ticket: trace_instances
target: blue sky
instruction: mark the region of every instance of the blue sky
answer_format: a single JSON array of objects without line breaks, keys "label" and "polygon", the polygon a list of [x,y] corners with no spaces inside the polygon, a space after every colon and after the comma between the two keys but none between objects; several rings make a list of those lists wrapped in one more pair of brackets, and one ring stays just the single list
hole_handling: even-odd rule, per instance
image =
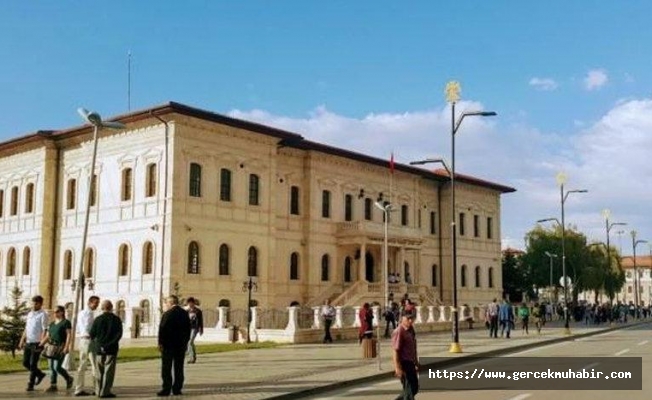
[{"label": "blue sky", "polygon": [[447,80],[461,81],[463,106],[490,109],[500,113],[493,121],[466,121],[459,140],[458,171],[515,186],[520,192],[503,197],[503,236],[507,244],[522,247],[522,238],[534,220],[559,212],[554,176],[559,169],[569,174],[569,186],[586,186],[591,192],[582,198],[568,200],[569,220],[597,240],[605,239],[599,210],[610,207],[615,219],[624,219],[644,237],[652,238],[648,205],[652,199],[652,169],[645,162],[652,144],[652,63],[650,18],[652,5],[649,1],[518,2],[514,1],[417,1],[406,3],[350,0],[322,2],[295,1],[179,2],[111,1],[93,5],[79,1],[36,2],[6,1],[0,14],[0,141],[40,129],[66,128],[81,123],[74,110],[81,105],[108,116],[127,112],[127,52],[132,52],[132,111],[172,100],[297,131],[307,137],[383,157],[394,151],[399,162],[449,153],[446,104],[442,93]]}]

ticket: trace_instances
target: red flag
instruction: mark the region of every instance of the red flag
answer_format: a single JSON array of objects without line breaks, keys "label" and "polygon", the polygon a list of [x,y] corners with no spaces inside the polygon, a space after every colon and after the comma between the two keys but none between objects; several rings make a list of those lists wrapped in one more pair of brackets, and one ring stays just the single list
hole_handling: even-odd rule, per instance
[{"label": "red flag", "polygon": [[395,167],[394,164],[394,156],[392,151],[389,165],[390,171],[393,175]]}]

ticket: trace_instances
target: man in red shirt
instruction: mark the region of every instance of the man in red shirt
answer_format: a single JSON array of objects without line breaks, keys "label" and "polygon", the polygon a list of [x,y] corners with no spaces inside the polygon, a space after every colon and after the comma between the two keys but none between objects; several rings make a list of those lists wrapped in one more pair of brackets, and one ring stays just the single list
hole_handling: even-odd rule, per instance
[{"label": "man in red shirt", "polygon": [[413,327],[414,313],[409,313],[403,312],[400,323],[392,335],[393,361],[394,362],[395,374],[400,379],[403,386],[403,394],[396,399],[413,399],[418,392],[419,387],[418,378],[418,363],[416,334]]}]

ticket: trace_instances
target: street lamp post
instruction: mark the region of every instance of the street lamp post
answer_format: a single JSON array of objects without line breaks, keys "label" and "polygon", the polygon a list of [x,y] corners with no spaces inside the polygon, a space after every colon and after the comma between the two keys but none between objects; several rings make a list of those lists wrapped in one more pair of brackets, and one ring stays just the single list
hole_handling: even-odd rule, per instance
[{"label": "street lamp post", "polygon": [[635,278],[634,284],[635,294],[635,319],[639,319],[639,279],[637,267],[636,250],[637,245],[643,243],[648,243],[648,240],[637,240],[637,233],[634,229],[631,232],[633,251],[634,272]]},{"label": "street lamp post", "polygon": [[248,324],[247,325],[247,344],[251,343],[250,332],[251,325],[252,319],[251,305],[252,299],[251,300],[252,295],[252,291],[256,292],[258,289],[258,284],[254,281],[252,276],[249,276],[247,281],[244,280],[242,290],[248,292],[247,313],[248,318],[247,319]]},{"label": "street lamp post", "polygon": [[[606,209],[602,211],[605,219],[606,233],[607,240],[606,243],[606,247],[607,263],[608,269],[607,273],[611,272],[611,263],[612,265],[610,254],[610,233],[611,229],[615,226],[624,226],[628,223],[620,222],[616,222],[610,223],[609,219],[611,214],[610,210]],[[603,281],[603,292],[607,292],[605,286]],[[612,298],[609,303],[613,304]]]},{"label": "street lamp post", "polygon": [[[383,259],[384,301],[384,312],[389,312],[389,297],[388,264],[388,233],[389,215],[393,208],[392,204],[383,204],[378,201],[374,202],[374,206],[381,210],[384,215],[384,238]],[[378,369],[381,370],[381,361],[380,352],[381,346],[378,344]],[[378,343],[380,343],[380,328],[381,324],[378,320],[377,327],[377,331]],[[381,314],[383,310],[381,307]]]},{"label": "street lamp post", "polygon": [[[550,264],[550,289],[552,292],[553,284],[553,258],[558,258],[557,254],[554,254],[547,251],[545,251],[546,256],[550,257],[549,258]],[[549,299],[552,304],[552,298],[549,294]]]},{"label": "street lamp post", "polygon": [[[118,129],[124,129],[125,125],[119,122],[103,121],[100,115],[96,112],[92,112],[80,107],[77,111],[85,121],[92,125],[94,129],[93,136],[93,146],[88,184],[88,191],[86,199],[87,200],[85,212],[84,228],[83,229],[80,261],[79,265],[78,280],[81,284],[76,285],[75,290],[75,297],[72,320],[70,349],[69,354],[73,354],[75,343],[77,320],[77,315],[80,308],[80,304],[83,300],[82,293],[85,280],[84,271],[84,266],[86,255],[86,245],[88,233],[91,202],[91,198],[93,194],[93,190],[97,190],[93,184],[93,180],[97,155],[98,135],[100,128]],[[70,370],[74,365],[74,357],[70,357]]]},{"label": "street lamp post", "polygon": [[[88,278],[85,278],[81,280],[81,299],[80,306],[82,310],[84,309],[85,291],[85,287],[88,286],[89,290],[93,291],[94,289],[94,283],[92,279]],[[74,279],[73,281],[72,279],[71,287],[73,291],[76,291],[77,286],[78,282],[78,279]]]}]

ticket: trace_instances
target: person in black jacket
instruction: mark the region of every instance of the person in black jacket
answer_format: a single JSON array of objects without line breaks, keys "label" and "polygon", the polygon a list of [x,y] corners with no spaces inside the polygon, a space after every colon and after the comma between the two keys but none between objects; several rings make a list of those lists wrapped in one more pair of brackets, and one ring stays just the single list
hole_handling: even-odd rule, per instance
[{"label": "person in black jacket", "polygon": [[95,319],[89,333],[90,339],[89,351],[92,355],[92,362],[94,371],[96,371],[96,394],[101,398],[110,398],[117,397],[111,391],[115,375],[116,360],[119,349],[119,342],[123,334],[123,327],[122,320],[113,313],[113,304],[108,300],[104,300],[101,306],[102,314]]},{"label": "person in black jacket", "polygon": [[[184,360],[190,338],[191,324],[188,312],[179,306],[179,300],[177,296],[171,295],[166,299],[167,310],[162,316],[159,327],[158,340],[158,345],[162,360],[162,370],[161,375],[163,383],[162,390],[157,393],[157,396],[181,395],[184,381]],[[171,372],[174,368],[174,380]]]}]

